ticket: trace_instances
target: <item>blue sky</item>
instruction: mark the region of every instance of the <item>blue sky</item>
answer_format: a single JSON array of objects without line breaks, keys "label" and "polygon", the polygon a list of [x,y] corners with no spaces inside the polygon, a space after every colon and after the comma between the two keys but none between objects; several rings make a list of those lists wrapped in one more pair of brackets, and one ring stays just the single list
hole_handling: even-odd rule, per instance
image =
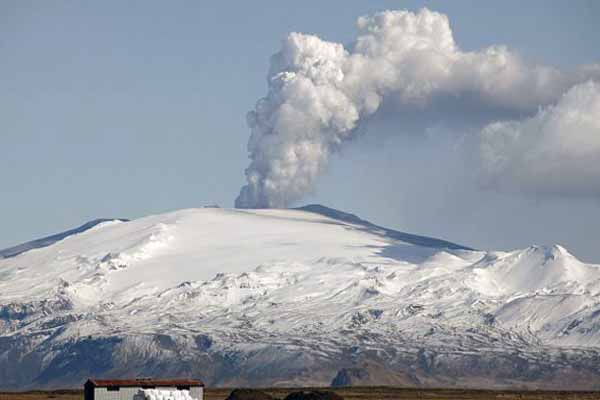
[{"label": "blue sky", "polygon": [[[244,169],[248,166],[246,113],[266,91],[265,78],[271,55],[279,50],[281,40],[291,31],[313,33],[324,39],[348,44],[356,36],[355,18],[384,9],[407,9],[415,11],[424,6],[448,15],[456,41],[465,51],[504,43],[528,59],[565,68],[600,61],[599,3],[592,1],[556,2],[539,1],[482,3],[477,1],[435,2],[394,1],[290,2],[61,2],[4,1],[0,5],[0,182],[0,248],[62,230],[101,216],[133,218],[169,210],[215,203],[230,207],[244,182]],[[600,224],[600,200],[592,197],[556,197],[502,194],[486,191],[477,192],[478,202],[466,202],[450,188],[429,192],[428,183],[439,186],[438,170],[423,167],[432,163],[433,153],[424,150],[413,164],[420,174],[397,172],[406,165],[394,150],[395,138],[365,139],[363,146],[351,146],[320,180],[316,192],[303,202],[318,202],[348,211],[389,227],[443,238],[481,248],[514,248],[536,243],[561,243],[583,259],[600,262],[600,252],[593,226]]]}]

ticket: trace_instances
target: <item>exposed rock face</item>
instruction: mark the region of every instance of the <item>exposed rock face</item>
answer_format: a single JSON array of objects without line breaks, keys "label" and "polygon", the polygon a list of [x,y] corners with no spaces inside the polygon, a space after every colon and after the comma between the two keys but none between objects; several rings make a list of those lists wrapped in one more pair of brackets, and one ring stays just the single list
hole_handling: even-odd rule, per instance
[{"label": "exposed rock face", "polygon": [[350,386],[360,384],[360,382],[365,380],[369,378],[369,374],[366,370],[357,368],[342,368],[337,374],[331,382],[331,386],[336,387]]}]

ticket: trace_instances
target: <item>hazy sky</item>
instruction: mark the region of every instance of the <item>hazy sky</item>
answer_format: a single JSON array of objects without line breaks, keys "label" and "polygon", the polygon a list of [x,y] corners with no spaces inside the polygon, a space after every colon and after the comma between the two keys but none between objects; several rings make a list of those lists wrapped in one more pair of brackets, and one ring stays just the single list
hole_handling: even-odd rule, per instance
[{"label": "hazy sky", "polygon": [[[230,207],[245,182],[244,169],[248,166],[246,114],[267,91],[266,77],[271,55],[280,50],[282,40],[292,31],[314,34],[325,40],[348,44],[356,38],[356,18],[391,8],[415,11],[424,6],[448,15],[455,41],[463,51],[474,51],[495,44],[504,44],[527,60],[566,69],[600,61],[600,3],[591,1],[551,2],[544,1],[458,2],[373,1],[307,2],[118,2],[55,2],[0,1],[0,209],[0,248],[69,228],[98,217],[133,218],[174,209],[214,204]],[[460,129],[461,116],[453,115],[451,123],[424,125],[425,115],[407,129],[406,115],[388,115],[384,110],[363,128],[369,131],[335,155],[326,172],[317,182],[316,192],[298,203],[317,202],[351,212],[379,224],[405,231],[439,237],[478,248],[504,249],[559,242],[584,260],[600,262],[600,200],[597,189],[583,195],[532,193],[500,190],[476,184],[465,167],[464,156],[454,152],[456,135],[434,133]],[[442,105],[440,114],[450,112]]]}]

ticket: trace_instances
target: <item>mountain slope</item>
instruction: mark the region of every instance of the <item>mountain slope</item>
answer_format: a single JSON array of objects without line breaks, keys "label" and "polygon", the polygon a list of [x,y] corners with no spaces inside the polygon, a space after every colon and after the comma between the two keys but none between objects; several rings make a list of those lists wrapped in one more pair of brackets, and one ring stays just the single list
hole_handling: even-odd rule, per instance
[{"label": "mountain slope", "polygon": [[358,217],[352,214],[343,212],[317,204],[312,204],[297,208],[297,210],[306,211],[323,215],[336,220],[341,221],[360,226],[374,233],[378,233],[385,236],[412,244],[420,246],[438,248],[444,248],[458,250],[474,250],[470,248],[443,240],[427,237],[401,232],[386,228],[373,224]]},{"label": "mountain slope", "polygon": [[117,221],[125,222],[127,220],[121,219],[97,219],[86,223],[76,228],[60,233],[52,235],[39,239],[2,250],[0,250],[0,259],[14,257],[27,251],[39,248],[46,247],[66,238],[73,235],[84,232],[98,225],[106,222]]},{"label": "mountain slope", "polygon": [[511,386],[593,388],[600,375],[600,267],[580,262],[561,246],[536,246],[511,252],[482,252],[444,241],[381,228],[350,214],[316,205],[293,210],[245,210],[212,208],[184,210],[128,221],[108,221],[48,245],[0,260],[0,388],[52,387],[78,385],[89,375],[111,377],[127,375],[198,375],[212,385],[321,385],[336,382],[368,384],[402,384],[430,386]]}]

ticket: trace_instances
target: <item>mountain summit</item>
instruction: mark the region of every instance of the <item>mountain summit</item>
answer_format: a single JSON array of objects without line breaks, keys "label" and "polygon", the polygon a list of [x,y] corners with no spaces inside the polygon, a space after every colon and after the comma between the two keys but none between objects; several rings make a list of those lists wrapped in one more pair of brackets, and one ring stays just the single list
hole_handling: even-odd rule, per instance
[{"label": "mountain summit", "polygon": [[374,225],[356,216],[318,205],[297,208],[250,210],[211,208],[182,210],[131,221],[105,219],[89,227],[54,236],[55,240],[4,252],[0,262],[0,388],[61,387],[78,385],[89,375],[111,377],[126,375],[201,376],[209,385],[246,386],[356,384],[389,384],[494,387],[519,385],[550,388],[593,388],[600,377],[600,267],[582,263],[561,246],[536,246],[510,252],[483,252],[442,240],[404,233]]}]

